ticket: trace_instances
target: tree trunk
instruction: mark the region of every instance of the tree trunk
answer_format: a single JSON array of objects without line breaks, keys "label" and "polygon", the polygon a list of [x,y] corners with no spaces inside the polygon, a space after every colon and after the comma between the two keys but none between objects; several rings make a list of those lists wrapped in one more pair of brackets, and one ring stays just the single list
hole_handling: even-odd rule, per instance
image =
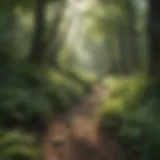
[{"label": "tree trunk", "polygon": [[128,32],[129,48],[129,54],[128,52],[130,59],[130,70],[133,71],[139,71],[137,70],[141,69],[141,65],[138,49],[137,39],[136,22],[135,10],[134,5],[132,0],[126,0],[126,14],[128,26]]},{"label": "tree trunk", "polygon": [[150,5],[149,18],[149,30],[150,46],[149,61],[150,59],[149,72],[150,76],[160,79],[160,1],[158,0],[150,0],[149,7]]},{"label": "tree trunk", "polygon": [[60,29],[61,21],[62,20],[65,8],[65,2],[63,1],[61,2],[59,2],[58,6],[57,4],[57,9],[54,17],[49,35],[47,39],[46,45],[45,48],[45,55],[46,53],[45,60],[46,62],[54,66],[55,67],[57,67],[59,65],[58,62],[58,56],[62,46],[62,44],[64,41],[65,40],[61,38],[59,34]]},{"label": "tree trunk", "polygon": [[119,50],[120,54],[119,52],[120,56],[120,64],[121,74],[127,75],[128,73],[129,75],[129,67],[127,62],[128,60],[127,54],[128,54],[127,50],[126,41],[126,32],[124,28],[125,27],[121,25],[117,27],[117,37],[119,42],[119,46],[120,52]]},{"label": "tree trunk", "polygon": [[35,20],[35,24],[33,36],[33,41],[31,51],[29,57],[29,61],[31,61],[35,63],[41,63],[43,59],[44,47],[44,32],[45,16],[45,0],[36,0],[35,3],[35,12],[34,16]]},{"label": "tree trunk", "polygon": [[148,25],[149,43],[150,44],[149,49],[149,68],[148,66],[149,74],[148,72],[149,80],[149,84],[145,91],[144,98],[149,97],[149,98],[154,97],[160,97],[160,1],[158,0],[150,0],[149,3],[149,14]]}]

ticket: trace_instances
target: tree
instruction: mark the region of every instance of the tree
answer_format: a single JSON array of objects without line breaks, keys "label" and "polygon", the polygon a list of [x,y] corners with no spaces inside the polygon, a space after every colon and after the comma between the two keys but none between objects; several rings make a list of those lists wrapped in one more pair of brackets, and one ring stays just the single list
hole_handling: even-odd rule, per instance
[{"label": "tree", "polygon": [[127,35],[129,43],[129,50],[128,57],[129,55],[128,59],[130,64],[130,70],[133,71],[137,71],[141,68],[141,64],[138,50],[137,37],[136,22],[137,20],[135,12],[136,12],[134,5],[134,4],[133,0],[125,0],[125,5],[126,17],[126,21],[128,25],[127,32],[128,32]]},{"label": "tree", "polygon": [[63,21],[63,16],[65,8],[65,5],[64,0],[61,1],[56,5],[57,9],[56,8],[55,14],[53,18],[53,20],[51,24],[51,29],[49,30],[49,34],[46,40],[46,43],[44,51],[45,55],[45,60],[49,63],[53,65],[53,66],[57,68],[59,66],[58,61],[58,57],[60,56],[58,56],[61,49],[62,45],[63,42],[61,37],[60,36],[59,31],[60,33],[60,27],[62,19]]},{"label": "tree", "polygon": [[38,63],[43,63],[41,62],[50,63],[50,62],[55,66],[59,64],[57,64],[58,54],[61,46],[60,43],[62,43],[58,41],[59,39],[59,35],[60,23],[63,17],[63,12],[65,7],[64,5],[64,1],[56,2],[55,0],[54,4],[55,6],[57,2],[57,8],[55,12],[55,15],[53,15],[53,20],[51,24],[51,26],[48,32],[49,32],[47,37],[45,39],[46,29],[46,24],[45,26],[46,21],[45,16],[45,12],[46,4],[47,4],[45,0],[36,0],[34,11],[34,15],[35,21],[34,19],[35,24],[34,29],[32,46],[31,51],[29,55],[29,60]]},{"label": "tree", "polygon": [[149,63],[149,72],[150,76],[154,77],[156,78],[157,76],[159,80],[160,72],[160,1],[158,0],[150,0],[149,3],[150,8],[149,15],[149,30],[150,46]]},{"label": "tree", "polygon": [[38,62],[38,63],[42,61],[43,57],[44,45],[44,32],[45,16],[45,0],[36,0],[35,3],[35,16],[34,14],[35,21],[35,25],[33,38],[33,42],[30,55],[29,54],[29,58],[31,61]]}]

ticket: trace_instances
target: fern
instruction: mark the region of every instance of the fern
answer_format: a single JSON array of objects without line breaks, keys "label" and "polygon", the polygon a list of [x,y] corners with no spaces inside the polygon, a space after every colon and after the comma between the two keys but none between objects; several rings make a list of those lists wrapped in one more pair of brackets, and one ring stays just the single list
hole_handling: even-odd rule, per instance
[{"label": "fern", "polygon": [[19,131],[11,131],[6,133],[4,132],[0,137],[0,159],[11,160],[17,160],[21,159],[26,160],[34,160],[38,159],[38,148],[37,150],[34,144],[34,138],[31,136]]}]

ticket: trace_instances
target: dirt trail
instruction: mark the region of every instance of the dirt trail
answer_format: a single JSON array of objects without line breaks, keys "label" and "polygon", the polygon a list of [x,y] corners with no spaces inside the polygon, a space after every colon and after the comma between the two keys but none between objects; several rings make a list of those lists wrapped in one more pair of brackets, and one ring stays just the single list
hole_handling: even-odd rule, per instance
[{"label": "dirt trail", "polygon": [[101,85],[95,85],[92,90],[91,94],[86,97],[84,101],[77,106],[72,108],[69,115],[72,129],[73,129],[72,131],[75,137],[78,138],[84,139],[94,143],[94,142],[98,141],[96,139],[98,133],[97,132],[97,126],[99,122],[99,117],[98,113],[99,109],[99,104],[105,100],[106,100],[107,96],[107,92],[106,87],[105,87]]},{"label": "dirt trail", "polygon": [[[105,100],[107,96],[107,88],[102,85],[95,85],[93,88],[92,93],[86,97],[87,98],[81,102],[78,106],[74,106],[70,111],[70,112],[66,117],[62,117],[57,119],[50,125],[48,133],[45,138],[42,150],[44,156],[44,160],[123,160],[123,157],[117,146],[116,142],[107,140],[107,145],[103,144],[103,140],[104,140],[99,131],[99,115],[98,117],[99,104]],[[67,123],[69,124],[67,127]]]}]

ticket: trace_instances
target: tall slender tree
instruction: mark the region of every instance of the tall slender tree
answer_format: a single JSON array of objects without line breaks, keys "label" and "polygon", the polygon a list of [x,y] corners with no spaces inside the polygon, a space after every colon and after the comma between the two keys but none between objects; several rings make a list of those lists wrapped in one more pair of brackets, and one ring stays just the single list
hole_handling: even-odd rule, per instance
[{"label": "tall slender tree", "polygon": [[138,50],[137,38],[136,23],[136,16],[135,11],[136,13],[134,5],[133,0],[125,0],[126,19],[128,24],[127,35],[128,33],[129,49],[129,57],[128,57],[130,61],[130,70],[133,71],[139,71],[137,70],[141,69],[141,65],[140,58]]},{"label": "tall slender tree", "polygon": [[31,51],[31,53],[29,55],[29,60],[38,63],[42,62],[43,58],[44,44],[44,35],[45,29],[44,31],[45,19],[45,4],[46,4],[45,0],[36,0],[35,3],[35,7],[34,11],[35,11],[34,17],[35,23],[34,29],[33,40]]},{"label": "tall slender tree", "polygon": [[160,49],[160,1],[158,0],[150,0],[149,3],[150,8],[149,13],[149,34],[150,46],[149,65],[149,70],[150,76],[155,77],[157,77],[159,79],[159,83],[160,81]]}]

